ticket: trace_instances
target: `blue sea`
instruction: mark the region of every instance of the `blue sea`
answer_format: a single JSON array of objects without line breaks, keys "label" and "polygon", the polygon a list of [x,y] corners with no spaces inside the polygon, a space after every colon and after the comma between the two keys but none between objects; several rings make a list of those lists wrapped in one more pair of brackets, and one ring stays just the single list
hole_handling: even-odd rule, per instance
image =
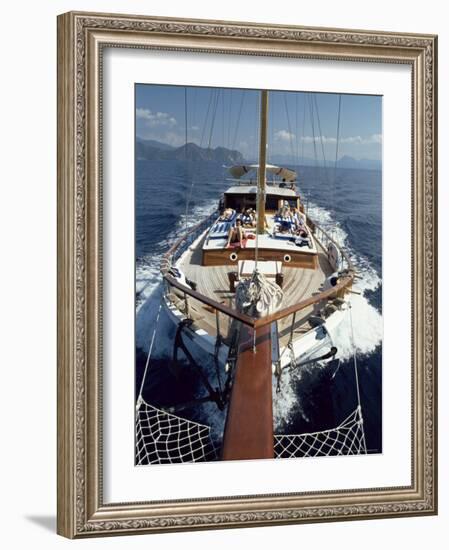
[{"label": "blue sea", "polygon": [[[303,166],[293,167],[298,172],[298,187],[309,216],[330,232],[351,256],[359,275],[351,300],[352,332],[349,325],[341,327],[335,337],[341,360],[325,367],[310,365],[282,380],[282,391],[274,396],[275,434],[296,434],[330,429],[341,423],[357,406],[353,350],[355,353],[368,453],[382,453],[382,180],[381,171]],[[196,373],[182,359],[178,365],[172,365],[174,329],[160,308],[162,288],[159,266],[160,257],[176,238],[215,209],[222,193],[230,185],[226,171],[221,164],[210,162],[195,163],[183,161],[142,161],[136,163],[136,396],[140,390],[148,352],[157,320],[157,329],[142,392],[144,400],[155,406],[164,407],[201,397],[205,393]],[[212,402],[182,409],[177,415],[211,426],[216,445],[220,443],[225,416]],[[197,360],[208,373],[214,372],[211,358],[198,356]]]}]

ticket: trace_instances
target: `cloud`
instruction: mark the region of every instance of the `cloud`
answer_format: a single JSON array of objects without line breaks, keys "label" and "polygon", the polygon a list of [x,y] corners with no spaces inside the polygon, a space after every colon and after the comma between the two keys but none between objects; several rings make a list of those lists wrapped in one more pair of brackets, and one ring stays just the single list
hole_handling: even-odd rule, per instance
[{"label": "cloud", "polygon": [[318,142],[329,143],[336,143],[336,138],[332,137],[322,136],[313,136],[315,137],[309,136],[302,136],[300,139],[301,142],[308,143]]},{"label": "cloud", "polygon": [[276,141],[287,141],[295,139],[295,134],[291,133],[286,130],[280,130],[274,133],[274,137]]},{"label": "cloud", "polygon": [[149,109],[141,108],[136,108],[136,118],[142,121],[146,126],[153,127],[163,126],[167,127],[171,127],[176,126],[177,122],[175,118],[169,114],[164,112],[153,112]]},{"label": "cloud", "polygon": [[[172,131],[166,131],[160,138],[160,140],[167,144],[172,146],[175,147],[179,147],[185,144],[185,135]],[[189,139],[189,141],[194,141],[196,140]]]},{"label": "cloud", "polygon": [[[355,144],[365,145],[372,144],[378,144],[382,143],[382,134],[373,134],[363,139],[361,136],[348,136],[340,139],[340,143]],[[299,139],[305,143],[322,142],[325,144],[334,144],[338,140],[334,137],[322,136],[303,136]]]}]

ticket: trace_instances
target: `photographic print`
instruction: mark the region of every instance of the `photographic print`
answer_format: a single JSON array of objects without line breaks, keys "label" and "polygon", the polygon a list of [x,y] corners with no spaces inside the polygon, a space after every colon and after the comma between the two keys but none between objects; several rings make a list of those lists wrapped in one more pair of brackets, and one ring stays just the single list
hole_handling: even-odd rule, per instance
[{"label": "photographic print", "polygon": [[69,12],[58,17],[58,533],[69,538],[395,517],[437,514],[437,219],[437,35],[104,14]]},{"label": "photographic print", "polygon": [[136,433],[135,463],[140,465],[244,459],[320,457],[382,453],[382,96],[365,95],[135,84]]}]

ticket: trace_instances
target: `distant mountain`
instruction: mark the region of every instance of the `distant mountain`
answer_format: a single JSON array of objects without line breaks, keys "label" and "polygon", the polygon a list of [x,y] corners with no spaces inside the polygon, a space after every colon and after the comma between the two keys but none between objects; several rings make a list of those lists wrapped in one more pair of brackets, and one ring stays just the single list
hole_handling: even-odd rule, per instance
[{"label": "distant mountain", "polygon": [[138,140],[136,142],[136,155],[138,160],[179,160],[200,161],[213,161],[228,164],[238,164],[246,162],[243,156],[238,150],[232,150],[222,147],[217,147],[214,149],[209,149],[201,147],[193,143],[188,143],[180,147],[176,148],[161,143],[154,140]]},{"label": "distant mountain", "polygon": [[[364,159],[357,159],[346,155],[337,160],[337,167],[342,168],[364,169],[375,170],[381,170],[382,165],[380,160]],[[300,157],[296,158],[289,155],[274,155],[270,158],[270,162],[281,165],[290,165],[315,166],[316,163],[315,159],[307,157]],[[330,168],[334,166],[334,161],[329,159],[326,163],[326,167]],[[318,159],[318,166],[324,166],[322,159]]]},{"label": "distant mountain", "polygon": [[[136,155],[138,160],[179,160],[200,161],[213,161],[225,164],[242,164],[249,163],[238,150],[231,150],[224,147],[217,147],[213,149],[204,148],[190,142],[180,147],[176,147],[154,140],[144,140],[137,137],[136,144]],[[380,170],[382,166],[380,160],[366,159],[356,159],[350,156],[346,155],[337,160],[337,167],[342,168]],[[316,166],[315,159],[307,157],[300,157],[296,158],[291,155],[274,155],[270,157],[269,162],[283,166],[299,165],[306,166]],[[333,168],[334,164],[333,160],[329,159],[326,164],[328,168]],[[321,158],[317,161],[319,166],[325,166]]]},{"label": "distant mountain", "polygon": [[171,145],[158,141],[157,140],[137,138],[137,142],[139,142],[145,146],[147,146],[157,148],[163,150],[171,150],[175,148]]},{"label": "distant mountain", "polygon": [[144,140],[137,137],[136,144],[136,155],[137,159],[157,159],[159,152],[164,151],[164,152],[173,150],[174,148],[170,145],[159,142],[155,140]]}]

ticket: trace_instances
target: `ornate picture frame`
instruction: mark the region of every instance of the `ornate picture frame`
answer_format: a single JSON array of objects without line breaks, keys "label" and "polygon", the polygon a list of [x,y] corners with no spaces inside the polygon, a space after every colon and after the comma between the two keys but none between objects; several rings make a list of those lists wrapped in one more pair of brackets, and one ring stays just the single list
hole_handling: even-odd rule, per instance
[{"label": "ornate picture frame", "polygon": [[[71,12],[58,16],[58,527],[58,533],[69,538],[110,535],[270,525],[311,522],[427,515],[437,513],[437,107],[437,36],[429,35],[296,27],[246,23]],[[129,48],[226,54],[404,64],[411,68],[412,79],[412,182],[412,312],[411,461],[412,483],[408,486],[368,489],[217,497],[200,499],[154,500],[150,490],[147,502],[104,503],[103,494],[103,350],[103,274],[102,251],[103,228],[102,89],[102,57],[105,48]]]}]

